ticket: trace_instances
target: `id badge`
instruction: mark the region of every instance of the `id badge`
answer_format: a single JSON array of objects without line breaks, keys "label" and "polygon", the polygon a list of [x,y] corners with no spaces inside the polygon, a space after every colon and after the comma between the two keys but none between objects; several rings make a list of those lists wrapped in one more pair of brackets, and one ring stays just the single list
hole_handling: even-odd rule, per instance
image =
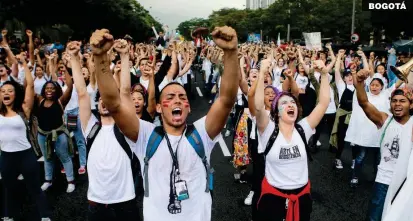
[{"label": "id badge", "polygon": [[186,183],[186,181],[180,180],[175,183],[175,188],[177,196],[177,199],[180,201],[189,199],[189,195],[188,190]]}]

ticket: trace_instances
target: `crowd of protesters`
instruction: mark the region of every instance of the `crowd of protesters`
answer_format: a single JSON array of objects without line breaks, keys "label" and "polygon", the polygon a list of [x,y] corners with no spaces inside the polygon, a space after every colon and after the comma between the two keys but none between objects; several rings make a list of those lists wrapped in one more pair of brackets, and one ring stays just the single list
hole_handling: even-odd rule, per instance
[{"label": "crowd of protesters", "polygon": [[[334,167],[339,171],[344,168],[340,157],[347,143],[353,149],[352,177],[347,181],[354,189],[362,180],[361,170],[367,152],[374,152],[376,177],[367,214],[368,220],[378,221],[385,217],[405,180],[409,178],[413,123],[410,113],[413,94],[409,86],[390,71],[390,66],[401,66],[410,61],[410,55],[397,55],[394,49],[389,50],[388,55],[380,58],[372,52],[367,54],[361,50],[333,49],[329,43],[321,50],[309,50],[295,44],[239,44],[235,30],[227,26],[216,28],[212,33],[213,40],[207,41],[194,32],[193,41],[180,41],[166,31],[158,32],[154,29],[156,40],[153,44],[135,43],[130,35],[116,41],[107,29],[96,30],[88,42],[70,41],[65,47],[59,42],[46,44],[27,29],[27,43],[20,43],[3,29],[0,47],[0,170],[6,194],[4,220],[12,220],[19,211],[15,196],[17,179],[24,179],[29,192],[36,201],[42,221],[51,220],[51,211],[45,195],[53,183],[56,158],[67,181],[67,194],[76,191],[75,174],[88,174],[88,220],[140,220],[136,198],[143,197],[143,216],[146,221],[173,220],[211,221],[213,171],[210,165],[211,152],[222,131],[225,137],[232,136],[234,177],[238,183],[247,183],[251,180],[251,190],[243,203],[252,207],[252,221],[280,220],[310,220],[312,209],[311,186],[308,165],[319,147],[322,128],[327,128],[330,150],[335,153]],[[187,124],[187,117],[190,112],[193,79],[197,73],[202,73],[210,107],[207,115],[191,124]],[[41,155],[44,159],[44,177],[40,177],[37,160]],[[253,167],[252,179],[248,179],[247,170],[249,166]],[[79,168],[75,167],[74,161],[78,161]]]}]

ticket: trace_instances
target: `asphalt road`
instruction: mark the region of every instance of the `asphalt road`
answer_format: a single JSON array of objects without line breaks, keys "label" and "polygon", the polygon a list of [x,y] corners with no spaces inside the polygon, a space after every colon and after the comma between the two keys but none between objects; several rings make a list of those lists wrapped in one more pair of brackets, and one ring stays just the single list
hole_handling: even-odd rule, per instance
[{"label": "asphalt road", "polygon": [[[336,171],[333,167],[334,155],[328,151],[327,136],[324,132],[321,138],[322,146],[319,152],[314,155],[314,161],[310,163],[310,178],[312,186],[312,196],[314,200],[312,217],[313,221],[363,221],[366,214],[370,195],[374,180],[372,157],[368,154],[359,187],[355,189],[349,187],[349,183],[351,175],[351,152],[349,148],[345,149],[343,155],[344,170]],[[215,186],[212,216],[212,221],[250,221],[250,207],[243,205],[243,201],[249,192],[249,184],[235,184],[233,174],[235,170],[230,162],[230,157],[224,157],[226,145],[217,144],[212,153],[211,163],[215,170]],[[77,177],[76,189],[72,194],[67,194],[63,175],[57,169],[56,178],[52,188],[46,193],[53,210],[53,221],[86,221],[87,207],[87,176]],[[194,83],[192,87],[193,95],[191,101],[192,112],[189,118],[190,123],[206,115],[210,106],[206,97],[200,95],[196,86],[198,86],[200,92],[204,94],[203,83]],[[26,194],[24,183],[20,182],[18,187],[21,196],[17,199],[22,202],[21,217],[15,220],[34,221],[40,220],[34,201]],[[232,147],[231,143],[232,137],[227,137],[224,142],[231,152]],[[39,166],[43,172],[43,164],[39,163]],[[4,206],[2,199],[1,205],[2,211]]]}]

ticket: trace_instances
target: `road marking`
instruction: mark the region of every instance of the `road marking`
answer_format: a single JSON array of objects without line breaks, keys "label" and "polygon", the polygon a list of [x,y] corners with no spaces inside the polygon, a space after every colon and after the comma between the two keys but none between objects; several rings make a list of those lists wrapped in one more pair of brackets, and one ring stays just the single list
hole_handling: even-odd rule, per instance
[{"label": "road marking", "polygon": [[199,87],[196,87],[196,89],[200,97],[203,97],[203,95]]},{"label": "road marking", "polygon": [[42,156],[42,157],[38,159],[38,162],[44,162],[44,156]]},{"label": "road marking", "polygon": [[231,155],[227,146],[222,136],[223,135],[220,135],[218,141],[224,156],[228,157],[231,156]]}]

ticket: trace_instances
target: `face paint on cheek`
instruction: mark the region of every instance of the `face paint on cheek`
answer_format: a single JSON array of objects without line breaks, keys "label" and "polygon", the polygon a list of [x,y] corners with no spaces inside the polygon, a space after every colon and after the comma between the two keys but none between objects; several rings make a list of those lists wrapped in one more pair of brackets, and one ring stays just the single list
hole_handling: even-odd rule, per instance
[{"label": "face paint on cheek", "polygon": [[188,101],[184,101],[183,103],[185,108],[189,108],[189,106],[190,106]]},{"label": "face paint on cheek", "polygon": [[163,101],[162,104],[163,107],[169,107],[170,101]]},{"label": "face paint on cheek", "polygon": [[284,107],[282,106],[278,106],[278,112],[280,117],[282,115],[284,111]]}]

